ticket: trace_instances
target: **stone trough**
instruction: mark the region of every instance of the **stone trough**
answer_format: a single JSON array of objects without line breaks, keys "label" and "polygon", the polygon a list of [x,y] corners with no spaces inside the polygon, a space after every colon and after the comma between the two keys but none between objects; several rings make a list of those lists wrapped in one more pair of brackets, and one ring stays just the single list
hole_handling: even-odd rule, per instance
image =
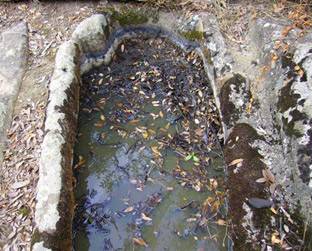
[{"label": "stone trough", "polygon": [[[61,45],[56,55],[54,71],[49,88],[49,100],[46,115],[44,140],[42,146],[35,218],[36,230],[33,236],[33,250],[72,250],[72,223],[75,205],[73,193],[73,151],[75,143],[79,105],[79,87],[81,83],[81,75],[96,66],[109,64],[116,49],[126,39],[140,35],[151,37],[161,36],[168,39],[183,50],[193,49],[200,55],[213,90],[216,103],[221,117],[224,134],[224,148],[225,160],[228,165],[229,193],[229,211],[234,230],[240,233],[234,239],[234,250],[245,250],[245,240],[254,234],[251,228],[243,226],[239,221],[266,217],[266,213],[252,209],[248,205],[248,199],[255,197],[264,199],[266,207],[285,200],[290,206],[287,210],[294,212],[298,204],[301,208],[300,215],[310,221],[312,204],[311,194],[312,188],[311,132],[312,56],[312,46],[308,39],[297,46],[292,60],[305,71],[305,78],[283,86],[285,68],[278,65],[265,75],[258,86],[254,87],[250,82],[255,80],[250,77],[243,77],[248,73],[239,68],[238,60],[235,55],[230,55],[226,49],[224,40],[213,19],[202,12],[196,23],[202,26],[199,31],[205,34],[200,43],[189,42],[177,35],[175,23],[179,18],[166,14],[155,23],[138,26],[132,29],[122,28],[113,32],[109,17],[100,14],[94,15],[80,23],[69,40]],[[269,22],[258,21],[250,33],[253,37],[260,36],[257,40],[253,39],[249,44],[261,43],[254,52],[256,58],[266,61],[271,49],[265,41],[271,31]],[[255,180],[262,177],[262,170],[268,170],[275,175],[273,179],[265,183],[255,183]],[[278,187],[283,195],[274,195]],[[274,186],[274,191],[269,190],[270,181]],[[295,111],[299,111],[302,116],[296,117]],[[300,134],[293,133],[296,128]],[[166,23],[162,20],[174,20]],[[290,100],[284,100],[288,94]],[[254,248],[251,242],[249,247]],[[277,83],[271,87],[272,82]],[[281,92],[286,94],[281,96]]]}]

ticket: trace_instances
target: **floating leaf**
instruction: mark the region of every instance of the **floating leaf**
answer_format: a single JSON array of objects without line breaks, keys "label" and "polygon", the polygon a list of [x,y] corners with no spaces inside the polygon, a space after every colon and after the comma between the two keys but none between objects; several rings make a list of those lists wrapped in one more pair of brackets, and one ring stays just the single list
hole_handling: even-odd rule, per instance
[{"label": "floating leaf", "polygon": [[198,93],[199,97],[201,97],[202,99],[203,95],[203,94],[201,90],[199,90]]},{"label": "floating leaf", "polygon": [[152,218],[151,218],[147,216],[143,213],[141,213],[141,218],[146,221],[152,221]]},{"label": "floating leaf", "polygon": [[185,159],[187,161],[191,159],[192,159],[193,156],[194,155],[190,154],[186,156]]},{"label": "floating leaf", "polygon": [[193,188],[198,192],[200,192],[201,188],[200,184],[196,184],[192,186],[194,187]]},{"label": "floating leaf", "polygon": [[133,238],[133,241],[134,243],[139,245],[142,246],[148,247],[147,243],[141,238]]},{"label": "floating leaf", "polygon": [[283,226],[284,231],[287,233],[289,232],[289,228],[285,223]]},{"label": "floating leaf", "polygon": [[199,162],[200,159],[194,155],[193,154],[193,159],[195,162]]},{"label": "floating leaf", "polygon": [[159,151],[157,146],[152,146],[151,148],[153,152],[156,156],[161,156],[161,153]]},{"label": "floating leaf", "polygon": [[276,212],[275,208],[271,207],[270,210],[275,214],[277,214],[277,210]]},{"label": "floating leaf", "polygon": [[139,120],[138,119],[134,119],[134,120],[129,121],[129,124],[133,125],[139,123]]},{"label": "floating leaf", "polygon": [[226,225],[226,221],[222,219],[218,219],[216,223],[219,225],[224,226]]},{"label": "floating leaf", "polygon": [[281,242],[281,240],[277,237],[278,235],[278,233],[273,233],[271,237],[271,240],[272,244],[280,244]]},{"label": "floating leaf", "polygon": [[189,218],[186,220],[188,223],[193,222],[194,222],[198,219],[193,217],[191,218]]},{"label": "floating leaf", "polygon": [[134,208],[135,207],[131,206],[127,208],[123,211],[126,213],[132,212],[134,209]]},{"label": "floating leaf", "polygon": [[149,136],[147,131],[143,131],[142,134],[143,138],[145,139],[149,138],[147,137]]}]

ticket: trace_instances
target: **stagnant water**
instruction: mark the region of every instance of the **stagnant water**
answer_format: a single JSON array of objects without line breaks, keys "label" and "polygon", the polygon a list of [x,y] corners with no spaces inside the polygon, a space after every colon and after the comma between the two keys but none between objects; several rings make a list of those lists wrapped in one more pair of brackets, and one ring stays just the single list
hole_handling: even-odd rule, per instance
[{"label": "stagnant water", "polygon": [[75,172],[77,180],[75,194],[77,204],[73,228],[74,250],[227,250],[227,233],[226,212],[224,204],[224,166],[221,149],[215,136],[219,128],[219,122],[208,81],[201,62],[194,53],[186,55],[177,48],[160,39],[152,40],[133,40],[121,45],[111,65],[96,69],[83,78],[79,119],[79,133],[75,150]]}]

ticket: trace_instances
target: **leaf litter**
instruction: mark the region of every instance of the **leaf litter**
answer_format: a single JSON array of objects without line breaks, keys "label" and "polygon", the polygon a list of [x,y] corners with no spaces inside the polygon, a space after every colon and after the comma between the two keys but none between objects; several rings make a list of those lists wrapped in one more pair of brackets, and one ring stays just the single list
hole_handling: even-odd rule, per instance
[{"label": "leaf litter", "polygon": [[1,169],[0,198],[0,242],[4,244],[4,250],[9,249],[16,250],[16,248],[24,250],[29,248],[34,225],[33,225],[35,201],[35,190],[38,179],[38,162],[40,155],[41,147],[41,143],[43,139],[43,125],[45,113],[45,107],[44,102],[36,102],[23,108],[13,119],[12,125],[8,132],[8,147],[4,153],[4,161]]},{"label": "leaf litter", "polygon": [[[157,186],[157,191],[138,201],[132,201],[132,188],[128,186],[129,190],[123,201],[124,206],[118,210],[111,210],[111,202],[118,199],[111,195],[103,202],[92,203],[92,198],[85,194],[78,200],[76,210],[74,233],[81,231],[93,232],[94,227],[100,231],[111,231],[107,224],[111,224],[112,218],[120,229],[120,219],[127,218],[127,224],[133,228],[132,241],[135,245],[147,247],[152,239],[144,237],[145,226],[153,226],[157,210],[170,194],[174,194],[180,188],[200,194],[201,199],[186,199],[176,208],[181,210],[188,215],[184,220],[185,229],[175,228],[171,234],[176,233],[176,237],[182,240],[186,240],[191,236],[193,241],[201,241],[214,240],[221,238],[208,232],[211,224],[226,227],[224,200],[227,194],[224,189],[222,156],[218,138],[220,131],[220,123],[213,97],[201,61],[195,53],[185,54],[161,39],[155,39],[140,41],[134,39],[129,41],[129,45],[120,47],[115,58],[110,67],[97,69],[83,79],[85,83],[82,88],[80,121],[81,126],[89,121],[94,126],[102,121],[101,116],[105,118],[105,123],[94,129],[97,133],[95,144],[116,149],[124,141],[129,142],[125,148],[125,154],[149,154],[147,167],[146,171],[133,171],[130,164],[122,166],[123,160],[118,160],[117,152],[113,159],[117,159],[114,173],[121,176],[118,183],[114,183],[113,190],[109,190],[107,194],[112,194],[120,182],[129,182],[130,186],[134,186],[136,193],[148,194],[150,187]],[[116,248],[108,234],[105,238],[105,243]],[[111,143],[108,139],[117,134],[120,139]],[[97,85],[102,74],[108,82]],[[123,64],[124,59],[128,60],[126,68],[117,68]],[[105,209],[110,211],[104,215],[106,225],[101,221]],[[221,164],[221,173],[214,170],[215,166]],[[176,159],[169,166],[167,163],[169,157]],[[91,153],[95,147],[94,143],[89,143]],[[103,104],[99,110],[99,100],[105,100]],[[77,174],[79,187],[79,172],[84,172],[80,167]],[[155,230],[156,237],[162,233]],[[104,139],[99,135],[107,135]],[[221,240],[228,237],[222,235]],[[82,162],[77,158],[76,163]],[[91,158],[84,155],[84,159]],[[122,136],[119,131],[125,132]]]}]

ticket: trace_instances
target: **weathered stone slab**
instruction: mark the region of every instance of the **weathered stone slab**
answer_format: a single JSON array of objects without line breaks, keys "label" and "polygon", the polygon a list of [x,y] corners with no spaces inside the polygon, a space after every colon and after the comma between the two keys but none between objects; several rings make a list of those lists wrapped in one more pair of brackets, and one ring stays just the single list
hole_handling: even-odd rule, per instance
[{"label": "weathered stone slab", "polygon": [[0,43],[0,165],[2,165],[3,157],[3,150],[5,149],[6,131],[11,123],[14,104],[17,98],[24,73],[26,68],[27,62],[28,34],[27,23],[22,22],[1,34]]},{"label": "weathered stone slab", "polygon": [[55,250],[71,250],[71,220],[73,216],[74,201],[73,197],[72,176],[72,171],[73,149],[76,136],[76,125],[78,113],[79,87],[80,80],[79,73],[79,50],[76,44],[69,40],[61,45],[56,56],[54,73],[51,80],[50,87],[49,103],[47,109],[45,127],[45,136],[42,145],[42,149],[39,167],[39,179],[37,187],[37,201],[35,215],[36,233],[33,237],[35,242],[44,241],[43,243],[34,245],[32,250],[43,250],[43,247]]},{"label": "weathered stone slab", "polygon": [[[255,247],[255,240],[263,238],[265,228],[269,228],[271,222],[263,210],[251,208],[246,202],[246,198],[254,197],[269,201],[273,199],[278,202],[280,206],[286,207],[289,213],[298,215],[298,210],[306,221],[312,221],[312,190],[311,186],[312,158],[312,123],[311,116],[312,84],[311,80],[312,58],[311,32],[302,37],[299,36],[299,30],[294,29],[290,31],[287,37],[283,36],[284,27],[288,25],[288,22],[266,19],[258,19],[251,26],[245,50],[240,52],[233,51],[232,55],[235,62],[230,62],[234,71],[228,72],[224,75],[217,74],[214,90],[217,97],[223,124],[225,140],[224,155],[228,166],[229,203],[229,214],[232,218],[234,231],[233,239],[237,250],[256,249],[260,246]],[[274,182],[259,183],[255,181],[262,177],[265,170],[269,170],[274,177]],[[286,53],[276,49],[276,41],[288,42],[289,47]],[[236,164],[232,163],[240,159],[240,163]],[[248,137],[252,131],[252,138]],[[225,57],[220,55],[225,61]],[[274,54],[276,58],[272,60]]]},{"label": "weathered stone slab", "polygon": [[42,149],[39,168],[39,179],[37,187],[37,201],[35,215],[36,232],[33,236],[33,250],[37,251],[50,250],[72,250],[72,222],[74,206],[72,165],[73,161],[73,152],[76,136],[76,132],[79,103],[80,73],[80,60],[83,53],[89,52],[103,47],[105,36],[104,32],[107,24],[104,15],[94,15],[82,22],[75,31],[71,40],[63,43],[58,50],[55,61],[55,66],[49,89],[50,92],[46,114],[45,129],[45,136],[42,145]]}]

